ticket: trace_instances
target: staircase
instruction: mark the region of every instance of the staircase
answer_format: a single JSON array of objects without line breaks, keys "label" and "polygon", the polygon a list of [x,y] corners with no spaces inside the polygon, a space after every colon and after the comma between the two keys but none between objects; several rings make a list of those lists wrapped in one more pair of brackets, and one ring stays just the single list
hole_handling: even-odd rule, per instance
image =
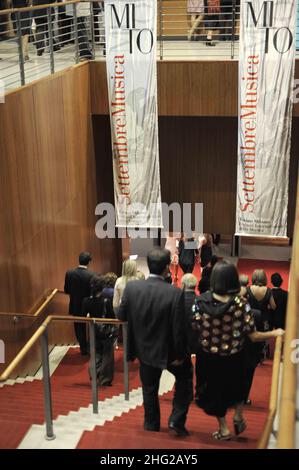
[{"label": "staircase", "polygon": [[[184,439],[173,438],[168,434],[167,421],[171,407],[173,380],[171,374],[164,374],[160,394],[162,429],[157,433],[143,431],[142,391],[140,385],[137,362],[130,365],[129,377],[130,389],[130,401],[124,401],[122,350],[115,351],[115,379],[112,387],[101,387],[99,391],[99,415],[92,414],[91,397],[91,387],[87,371],[89,363],[88,358],[80,356],[78,349],[70,348],[54,372],[51,378],[55,441],[45,441],[44,409],[42,381],[35,377],[28,378],[22,383],[18,380],[0,388],[0,448],[84,448],[99,449],[132,448],[152,449],[165,448],[255,448],[266,418],[271,380],[271,361],[267,362],[257,369],[252,395],[253,405],[246,409],[247,431],[239,438],[234,438],[228,442],[219,442],[211,440],[211,433],[217,429],[216,420],[206,415],[192,403],[188,414],[187,427],[190,431],[190,436]],[[231,422],[231,411],[228,418]]]},{"label": "staircase", "polygon": [[[245,416],[248,427],[242,436],[235,437],[230,441],[216,441],[211,438],[211,434],[217,429],[216,419],[206,415],[194,404],[190,405],[186,426],[190,432],[190,436],[183,438],[174,438],[168,433],[167,420],[171,412],[172,392],[164,394],[160,399],[160,404],[162,420],[162,427],[159,433],[144,431],[142,427],[143,421],[143,407],[139,406],[135,409],[106,423],[104,427],[98,425],[91,431],[85,431],[78,444],[77,449],[117,449],[121,448],[132,449],[209,449],[217,448],[228,449],[253,449],[257,447],[257,443],[262,431],[266,419],[271,381],[271,361],[258,368],[251,396],[254,404],[245,408]],[[232,410],[228,414],[228,422],[232,424]]]}]

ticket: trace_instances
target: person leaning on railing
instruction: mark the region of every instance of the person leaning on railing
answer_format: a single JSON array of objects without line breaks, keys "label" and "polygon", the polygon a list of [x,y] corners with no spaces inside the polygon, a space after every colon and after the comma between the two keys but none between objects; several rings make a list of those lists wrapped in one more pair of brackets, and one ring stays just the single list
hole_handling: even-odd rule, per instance
[{"label": "person leaning on railing", "polygon": [[245,380],[246,360],[244,345],[247,336],[253,342],[266,340],[273,337],[282,336],[285,332],[280,329],[267,332],[256,331],[256,327],[251,308],[245,299],[240,296],[240,284],[237,270],[235,266],[224,261],[220,261],[214,266],[211,277],[211,291],[207,292],[196,299],[193,309],[194,313],[193,328],[197,331],[200,349],[198,353],[200,364],[200,375],[199,379],[200,387],[196,402],[207,414],[216,417],[220,428],[211,435],[215,440],[230,440],[232,436],[226,421],[226,415],[229,407],[234,407],[235,411],[233,419],[235,434],[239,435],[246,430],[246,423],[243,417],[243,408],[246,392]]}]

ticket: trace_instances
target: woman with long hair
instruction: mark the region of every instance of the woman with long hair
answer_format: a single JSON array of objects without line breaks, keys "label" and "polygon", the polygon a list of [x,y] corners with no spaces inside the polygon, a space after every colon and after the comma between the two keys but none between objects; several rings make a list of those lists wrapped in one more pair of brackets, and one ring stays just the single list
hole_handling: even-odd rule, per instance
[{"label": "woman with long hair", "polygon": [[136,278],[137,271],[137,264],[135,260],[128,259],[123,262],[122,272],[122,276],[118,278],[116,282],[114,287],[113,308],[115,309],[119,307],[125,287],[129,281],[138,279]]}]

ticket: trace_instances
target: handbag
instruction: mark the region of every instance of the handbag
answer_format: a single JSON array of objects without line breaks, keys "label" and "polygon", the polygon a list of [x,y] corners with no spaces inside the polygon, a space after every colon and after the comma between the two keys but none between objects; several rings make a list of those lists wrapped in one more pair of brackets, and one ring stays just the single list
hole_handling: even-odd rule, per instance
[{"label": "handbag", "polygon": [[[118,327],[112,324],[96,323],[95,322],[95,326],[96,338],[99,340],[114,340],[118,335]],[[110,300],[106,298],[104,300],[104,314],[101,318],[108,318],[107,313],[107,302]]]}]

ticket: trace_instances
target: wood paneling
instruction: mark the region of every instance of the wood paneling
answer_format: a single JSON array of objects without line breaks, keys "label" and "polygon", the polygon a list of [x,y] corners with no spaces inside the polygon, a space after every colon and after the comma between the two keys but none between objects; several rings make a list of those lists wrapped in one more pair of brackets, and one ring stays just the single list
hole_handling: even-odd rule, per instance
[{"label": "wood paneling", "polygon": [[[187,202],[194,204],[200,202],[204,203],[204,231],[210,233],[234,234],[235,228],[235,216],[237,169],[237,118],[219,117],[177,117],[159,116],[159,150],[162,200],[169,204],[176,202],[182,203]],[[288,226],[288,233],[292,235],[294,215],[299,151],[298,147],[299,137],[299,119],[294,117],[293,122],[290,170]],[[93,125],[97,132],[97,138],[101,145],[95,147],[97,161],[106,162],[105,167],[108,176],[112,179],[112,160],[110,140],[110,129],[108,116],[93,116]]]},{"label": "wood paneling", "polygon": [[[190,28],[190,16],[187,12],[187,0],[163,0],[158,2],[158,12],[157,33],[159,38],[162,29],[162,35],[165,37],[169,36],[176,37],[186,37],[188,33],[188,29]],[[162,18],[162,24],[161,26],[160,18]],[[163,16],[159,14],[161,12]]]},{"label": "wood paneling", "polygon": [[[111,251],[107,253],[95,234],[97,195],[96,168],[92,136],[89,65],[86,63],[40,81],[8,94],[5,103],[0,108],[0,311],[25,313],[31,311],[36,300],[46,288],[63,288],[65,271],[78,264],[78,253],[86,249],[93,254],[92,269],[99,272],[112,269],[121,264],[121,255],[117,248],[121,244],[117,241],[109,241]],[[31,327],[24,324],[23,332],[16,334],[15,328],[11,328],[11,336],[7,335],[7,325],[1,328],[0,338],[14,343],[14,350],[19,350]],[[61,324],[59,342],[70,340],[72,327]],[[100,185],[105,178],[105,171],[98,175]],[[29,360],[34,365],[37,358],[36,351]]]},{"label": "wood paneling", "polygon": [[197,61],[188,63],[178,62],[160,62],[158,66],[158,77],[159,115],[186,116],[235,116],[237,113],[237,70],[238,66],[237,62],[225,61]]},{"label": "wood paneling", "polygon": [[[160,116],[237,116],[238,110],[238,61],[214,61],[210,60],[200,61],[158,61],[157,67],[158,77],[158,108]],[[90,64],[91,70],[91,87],[92,113],[100,115],[109,114],[107,90],[106,67],[105,62],[94,62]],[[299,116],[299,102],[294,105],[293,116]],[[299,79],[299,60],[296,60],[295,77]]]},{"label": "wood paneling", "polygon": [[[96,162],[97,196],[98,203],[111,203],[114,207],[114,197],[113,174],[112,163],[111,144],[110,123],[107,116],[93,116],[93,129],[94,143]],[[119,239],[117,243],[112,239],[105,238],[98,241],[105,256],[102,261],[102,272],[112,271],[121,276],[122,245]]]},{"label": "wood paneling", "polygon": [[[176,201],[181,202],[204,202],[204,231],[210,233],[234,234],[235,228],[235,218],[237,171],[237,118],[215,118],[159,117],[159,137],[160,159],[161,185],[163,201],[170,203]],[[298,145],[299,137],[299,118],[293,118],[292,140],[290,166],[289,185],[288,234],[292,236],[294,224],[294,216],[296,201],[299,149]]]}]

